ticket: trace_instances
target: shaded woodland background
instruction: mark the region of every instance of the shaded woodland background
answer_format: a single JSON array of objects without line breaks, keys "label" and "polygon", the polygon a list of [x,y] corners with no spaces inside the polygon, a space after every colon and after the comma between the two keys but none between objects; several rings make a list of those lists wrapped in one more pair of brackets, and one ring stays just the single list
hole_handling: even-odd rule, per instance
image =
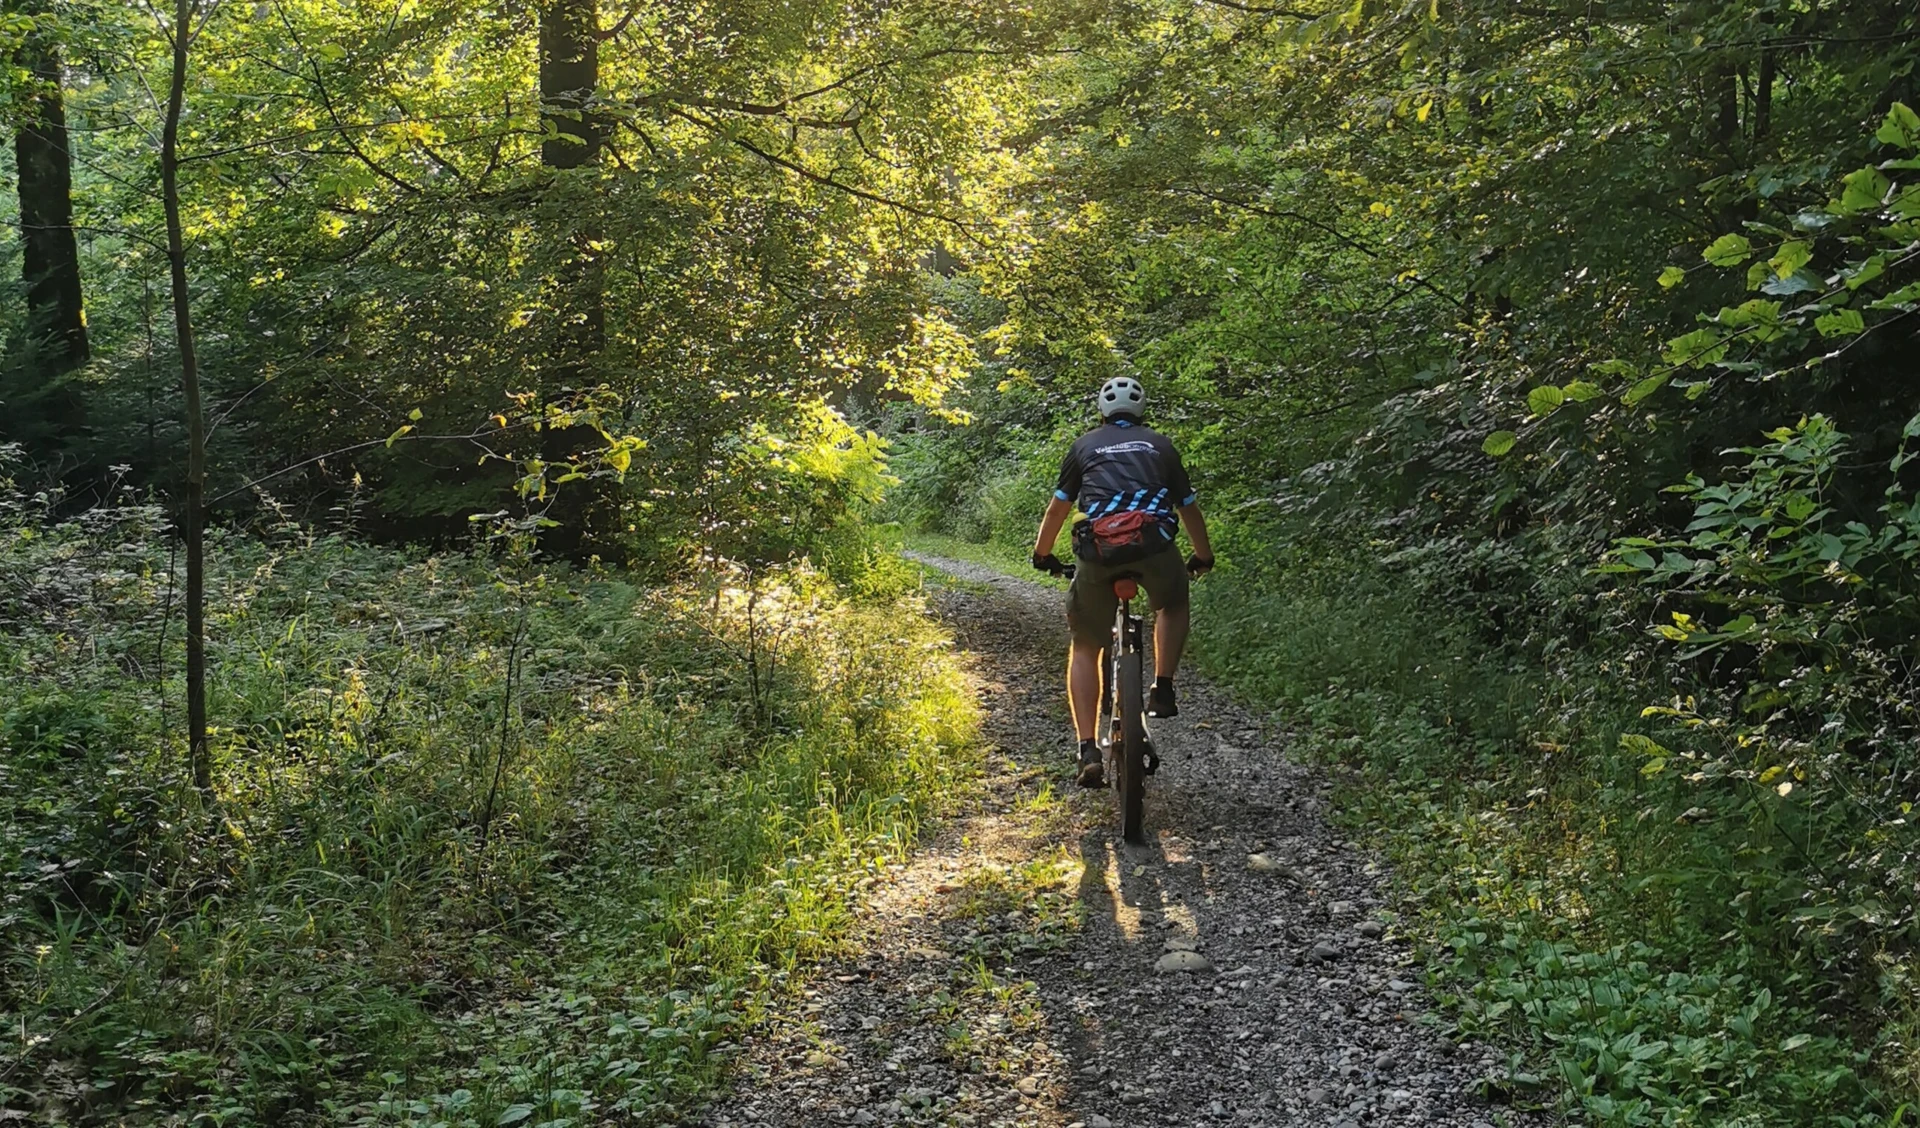
[{"label": "shaded woodland background", "polygon": [[[0,658],[10,690],[0,720],[0,1109],[70,1123],[652,1123],[682,1115],[722,1075],[732,1038],[834,934],[850,890],[964,788],[973,717],[898,542],[1014,561],[1100,380],[1138,374],[1219,520],[1222,573],[1203,586],[1199,664],[1296,726],[1296,749],[1333,767],[1356,825],[1391,849],[1450,1021],[1516,1047],[1493,1095],[1601,1124],[1889,1124],[1916,1088],[1916,627],[1912,442],[1920,432],[1920,14],[1898,2],[1594,2],[676,3],[297,0],[143,5],[9,0],[1,17],[13,186],[0,317]],[[206,408],[208,718],[202,786],[185,747],[180,662],[187,426],[159,173],[172,50],[188,45],[178,157],[182,251]]]}]

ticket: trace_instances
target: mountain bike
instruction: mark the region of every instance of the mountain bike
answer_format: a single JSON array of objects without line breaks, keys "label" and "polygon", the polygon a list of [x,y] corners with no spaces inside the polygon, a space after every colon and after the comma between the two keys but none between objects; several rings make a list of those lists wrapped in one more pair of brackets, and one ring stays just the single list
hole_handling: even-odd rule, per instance
[{"label": "mountain bike", "polygon": [[[1158,756],[1151,743],[1144,707],[1145,671],[1143,647],[1144,621],[1132,611],[1132,601],[1139,596],[1139,574],[1122,574],[1112,581],[1118,603],[1111,641],[1101,654],[1103,721],[1104,738],[1101,742],[1106,774],[1116,794],[1123,840],[1133,844],[1144,844],[1144,803],[1145,779],[1157,766]],[[1064,572],[1070,579],[1076,570],[1069,564]]]}]

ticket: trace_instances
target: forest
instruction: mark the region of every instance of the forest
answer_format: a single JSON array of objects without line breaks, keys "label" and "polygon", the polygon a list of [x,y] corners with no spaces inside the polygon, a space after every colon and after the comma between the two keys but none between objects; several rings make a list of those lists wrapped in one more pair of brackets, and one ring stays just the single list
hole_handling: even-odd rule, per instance
[{"label": "forest", "polygon": [[1066,445],[1093,424],[1092,392],[1117,374],[1147,385],[1149,422],[1178,442],[1212,520],[1220,570],[1196,587],[1193,667],[1288,730],[1286,754],[1327,773],[1345,831],[1391,861],[1399,918],[1446,1029],[1511,1051],[1488,1099],[1591,1125],[1899,1125],[1920,1089],[1920,465],[1920,185],[1920,7],[1885,0],[3,0],[0,335],[0,1123],[99,1125],[564,1125],[689,1123],[733,1079],[744,1040],[846,942],[863,897],[978,786],[984,709],[911,552],[1022,570]]}]

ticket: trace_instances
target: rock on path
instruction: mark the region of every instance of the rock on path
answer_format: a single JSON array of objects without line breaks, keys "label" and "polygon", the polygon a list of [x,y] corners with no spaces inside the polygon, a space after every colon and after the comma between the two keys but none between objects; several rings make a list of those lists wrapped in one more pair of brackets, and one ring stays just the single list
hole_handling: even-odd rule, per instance
[{"label": "rock on path", "polygon": [[1084,793],[1070,785],[1068,728],[1061,688],[1065,632],[1059,592],[957,561],[925,561],[963,581],[937,599],[972,664],[993,744],[981,801],[946,825],[869,897],[850,955],[824,969],[803,999],[750,1037],[733,1092],[697,1118],[710,1128],[910,1125],[1129,1128],[1538,1124],[1546,1119],[1484,1104],[1475,1094],[1498,1059],[1489,1046],[1452,1044],[1419,1018],[1421,974],[1394,938],[1376,866],[1324,822],[1324,788],[1311,770],[1287,761],[1261,723],[1191,676],[1182,679],[1182,718],[1153,724],[1164,764],[1148,789],[1148,845],[1131,848],[1117,839],[1111,792]]}]

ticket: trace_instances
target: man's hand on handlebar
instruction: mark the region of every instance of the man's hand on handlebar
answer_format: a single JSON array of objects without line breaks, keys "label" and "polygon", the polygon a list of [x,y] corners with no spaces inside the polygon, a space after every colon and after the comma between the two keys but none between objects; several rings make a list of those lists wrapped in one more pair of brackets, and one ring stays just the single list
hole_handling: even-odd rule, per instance
[{"label": "man's hand on handlebar", "polygon": [[1068,567],[1055,555],[1051,553],[1044,554],[1036,552],[1031,555],[1032,566],[1037,570],[1056,576],[1068,575]]},{"label": "man's hand on handlebar", "polygon": [[1186,566],[1188,573],[1195,577],[1202,576],[1213,569],[1215,562],[1213,556],[1195,554],[1188,558]]}]

